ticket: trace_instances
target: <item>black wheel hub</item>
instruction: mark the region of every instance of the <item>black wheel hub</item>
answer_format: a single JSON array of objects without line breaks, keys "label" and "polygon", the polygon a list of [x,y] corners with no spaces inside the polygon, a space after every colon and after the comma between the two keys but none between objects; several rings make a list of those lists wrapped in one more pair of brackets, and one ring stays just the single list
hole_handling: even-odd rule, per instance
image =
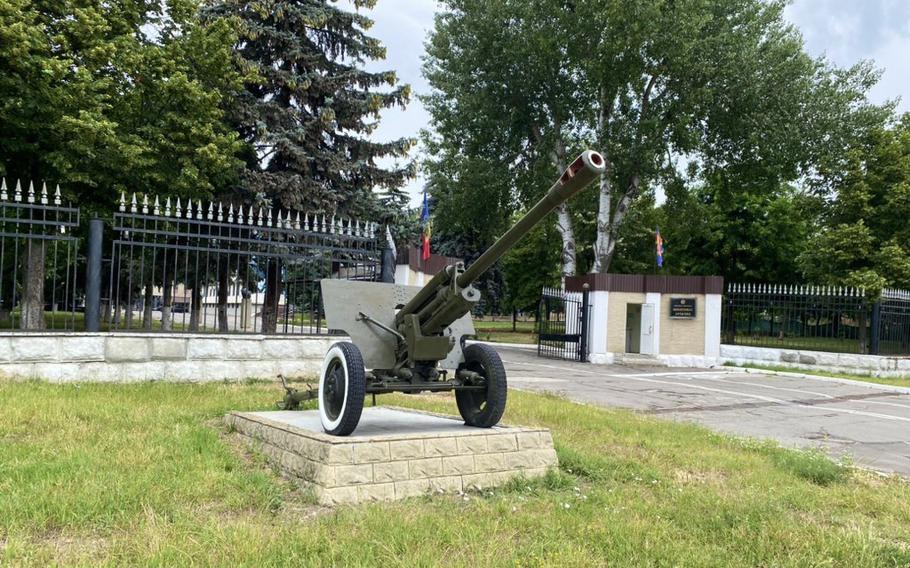
[{"label": "black wheel hub", "polygon": [[340,414],[343,407],[346,393],[345,382],[344,369],[340,361],[334,360],[326,372],[326,376],[324,384],[323,401],[324,408],[327,415],[331,420],[335,420]]},{"label": "black wheel hub", "polygon": [[[467,394],[471,399],[474,412],[478,413],[482,412],[485,407],[488,398],[486,389],[481,390],[476,390],[468,391]],[[486,371],[479,362],[470,362],[466,367],[470,370],[475,372],[479,375],[478,379],[473,380],[470,384],[480,386],[487,386]]]}]

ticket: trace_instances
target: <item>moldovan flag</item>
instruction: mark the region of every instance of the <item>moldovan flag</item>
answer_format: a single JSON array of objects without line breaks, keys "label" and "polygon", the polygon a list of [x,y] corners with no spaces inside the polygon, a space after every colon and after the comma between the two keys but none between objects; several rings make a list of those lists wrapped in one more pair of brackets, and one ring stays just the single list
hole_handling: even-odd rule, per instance
[{"label": "moldovan flag", "polygon": [[656,232],[655,242],[656,246],[656,263],[658,267],[662,267],[663,262],[664,248],[663,240],[660,233],[659,227]]},{"label": "moldovan flag", "polygon": [[431,229],[429,212],[428,195],[425,191],[424,195],[423,208],[421,218],[421,223],[423,227],[423,231],[421,239],[422,245],[422,254],[421,256],[424,261],[430,258],[431,253],[430,248]]}]

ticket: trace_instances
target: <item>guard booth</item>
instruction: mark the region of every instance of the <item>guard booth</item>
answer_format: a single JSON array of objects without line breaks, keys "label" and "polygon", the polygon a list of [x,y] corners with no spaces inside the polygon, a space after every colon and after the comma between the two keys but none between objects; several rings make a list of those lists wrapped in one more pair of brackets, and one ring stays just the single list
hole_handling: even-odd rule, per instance
[{"label": "guard booth", "polygon": [[587,293],[589,305],[587,311],[587,361],[604,364],[634,361],[646,362],[651,361],[674,366],[707,366],[715,364],[720,353],[720,339],[723,278],[718,276],[679,276],[591,274],[566,278],[565,289],[567,293]]}]

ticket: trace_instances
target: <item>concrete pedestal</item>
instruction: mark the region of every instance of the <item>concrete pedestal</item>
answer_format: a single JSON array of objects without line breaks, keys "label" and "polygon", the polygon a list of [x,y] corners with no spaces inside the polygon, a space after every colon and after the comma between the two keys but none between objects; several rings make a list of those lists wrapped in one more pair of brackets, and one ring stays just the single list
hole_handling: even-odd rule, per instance
[{"label": "concrete pedestal", "polygon": [[517,476],[531,478],[544,475],[548,468],[557,466],[557,458],[548,429],[499,426],[489,429],[467,428],[460,419],[403,409],[371,407],[365,408],[357,430],[349,437],[337,437],[324,434],[316,411],[233,412],[224,417],[228,426],[265,455],[283,472],[314,488],[319,501],[324,504],[347,504],[368,501],[391,500],[432,493],[454,492],[495,487]]}]

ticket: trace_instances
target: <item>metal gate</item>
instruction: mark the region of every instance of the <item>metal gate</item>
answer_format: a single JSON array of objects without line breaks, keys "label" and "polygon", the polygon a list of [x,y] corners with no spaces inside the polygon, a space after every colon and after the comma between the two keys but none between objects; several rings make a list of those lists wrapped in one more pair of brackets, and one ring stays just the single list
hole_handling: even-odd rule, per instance
[{"label": "metal gate", "polygon": [[588,292],[579,293],[544,287],[537,313],[538,355],[543,357],[586,362],[588,357],[588,315],[589,311]]}]

